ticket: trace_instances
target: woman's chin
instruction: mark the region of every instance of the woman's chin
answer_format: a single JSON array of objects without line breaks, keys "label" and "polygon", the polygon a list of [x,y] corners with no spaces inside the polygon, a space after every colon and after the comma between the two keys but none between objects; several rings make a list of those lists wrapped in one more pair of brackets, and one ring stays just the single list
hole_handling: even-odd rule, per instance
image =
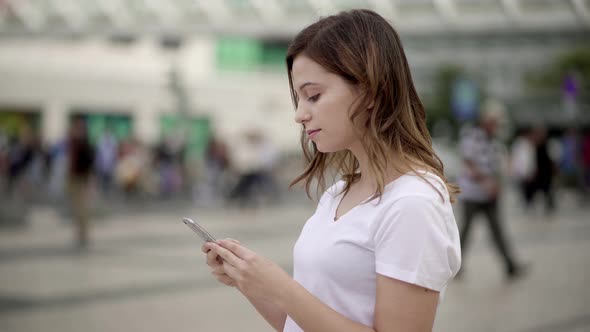
[{"label": "woman's chin", "polygon": [[320,144],[316,143],[316,149],[322,153],[332,153],[337,152],[343,150],[343,149],[335,147],[336,146],[329,146],[324,144]]}]

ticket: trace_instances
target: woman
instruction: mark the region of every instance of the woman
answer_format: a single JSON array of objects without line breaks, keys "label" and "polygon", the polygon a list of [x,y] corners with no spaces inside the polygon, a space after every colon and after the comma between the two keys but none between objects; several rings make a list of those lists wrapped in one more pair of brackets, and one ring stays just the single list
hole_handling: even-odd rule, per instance
[{"label": "woman", "polygon": [[323,18],[301,31],[290,45],[286,59],[292,96],[296,109],[295,121],[302,125],[301,143],[309,165],[293,183],[304,182],[309,195],[311,183],[317,181],[323,191],[325,171],[336,170],[342,179],[327,190],[320,199],[315,214],[307,221],[294,248],[294,274],[293,279],[274,263],[258,255],[233,239],[204,244],[202,249],[216,279],[227,285],[236,287],[277,331],[428,331],[432,329],[440,293],[460,268],[460,250],[458,233],[451,205],[458,189],[445,181],[442,162],[434,153],[425,123],[425,112],[413,85],[408,66],[398,35],[382,16],[367,10],[354,10]]}]

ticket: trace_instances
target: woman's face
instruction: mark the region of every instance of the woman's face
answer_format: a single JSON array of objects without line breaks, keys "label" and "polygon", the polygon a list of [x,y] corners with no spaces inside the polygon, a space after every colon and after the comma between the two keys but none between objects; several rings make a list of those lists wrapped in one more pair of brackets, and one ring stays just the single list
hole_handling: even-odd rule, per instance
[{"label": "woman's face", "polygon": [[304,55],[298,55],[294,60],[292,70],[293,85],[299,100],[294,121],[303,125],[308,136],[315,143],[318,150],[325,153],[349,149],[360,141],[356,129],[349,117],[349,111],[358,94],[355,89],[338,75],[328,72],[320,65]]}]

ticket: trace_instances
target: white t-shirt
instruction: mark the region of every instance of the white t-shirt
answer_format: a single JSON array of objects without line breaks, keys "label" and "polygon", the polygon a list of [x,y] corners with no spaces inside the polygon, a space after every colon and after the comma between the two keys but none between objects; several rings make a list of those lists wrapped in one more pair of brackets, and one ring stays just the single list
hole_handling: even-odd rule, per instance
[{"label": "white t-shirt", "polygon": [[[460,268],[461,258],[459,235],[448,193],[441,179],[430,173],[422,173],[428,182],[414,174],[406,174],[385,186],[382,198],[370,201],[353,208],[334,222],[335,213],[342,197],[343,181],[338,182],[323,195],[313,216],[307,221],[294,247],[294,279],[328,306],[350,319],[372,327],[373,323],[376,295],[376,273],[441,292]],[[291,318],[287,316],[284,331],[302,331]]]}]

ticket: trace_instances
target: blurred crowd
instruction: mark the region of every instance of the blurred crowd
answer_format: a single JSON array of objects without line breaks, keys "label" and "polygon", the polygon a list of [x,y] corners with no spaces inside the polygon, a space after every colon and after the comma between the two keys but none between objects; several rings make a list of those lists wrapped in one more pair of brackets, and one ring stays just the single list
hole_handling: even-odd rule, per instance
[{"label": "blurred crowd", "polygon": [[[153,146],[148,146],[133,138],[119,139],[107,128],[94,145],[90,142],[84,121],[73,121],[68,137],[50,146],[44,145],[38,134],[26,127],[16,136],[10,137],[0,132],[0,179],[3,197],[21,196],[33,201],[58,201],[66,196],[68,180],[74,177],[87,176],[97,195],[105,199],[125,199],[189,197],[205,204],[220,201],[227,203],[250,204],[254,193],[261,193],[272,199],[278,199],[280,191],[274,176],[281,159],[280,151],[260,131],[252,130],[243,133],[243,137],[229,145],[219,137],[210,137],[204,157],[199,160],[188,160],[186,144],[182,139],[164,138]],[[530,206],[538,194],[544,194],[548,210],[555,208],[554,190],[556,186],[574,190],[582,197],[590,192],[590,133],[589,129],[565,128],[548,131],[543,125],[518,128],[510,146],[510,164],[509,175],[521,193],[526,206]]]},{"label": "blurred crowd", "polygon": [[[55,144],[47,145],[41,140],[38,132],[24,126],[15,137],[0,132],[0,179],[2,203],[1,223],[26,224],[28,208],[37,203],[49,203],[78,225],[78,242],[83,247],[87,241],[87,223],[97,208],[110,212],[114,207],[143,206],[147,203],[180,199],[195,205],[215,207],[232,205],[244,207],[278,203],[286,186],[278,183],[277,174],[293,164],[284,158],[277,147],[261,131],[252,129],[245,131],[230,143],[217,135],[210,135],[204,153],[199,159],[189,155],[186,141],[176,136],[163,138],[156,144],[149,146],[133,138],[120,139],[107,127],[94,143],[90,140],[85,121],[81,118],[73,120],[66,136]],[[590,129],[576,127],[550,128],[540,125],[517,128],[508,147],[495,137],[497,123],[483,123],[465,126],[460,132],[458,150],[441,154],[450,173],[455,173],[462,190],[463,213],[462,224],[467,225],[476,213],[488,214],[493,230],[499,229],[498,245],[509,260],[501,229],[500,222],[496,222],[496,199],[502,190],[494,181],[500,177],[509,181],[522,197],[523,206],[530,209],[539,196],[543,195],[546,212],[551,213],[557,209],[556,190],[563,189],[577,194],[582,204],[590,195]],[[495,167],[499,155],[507,161],[508,167]],[[469,227],[465,225],[462,238],[466,240]]]},{"label": "blurred crowd", "polygon": [[209,139],[205,153],[198,158],[188,157],[187,145],[182,138],[164,137],[155,145],[149,146],[133,138],[119,139],[107,127],[95,143],[90,140],[84,119],[75,119],[72,124],[66,137],[55,144],[48,146],[41,141],[39,134],[28,128],[23,128],[17,136],[10,137],[0,132],[0,179],[3,201],[18,200],[25,203],[44,202],[71,205],[73,211],[90,203],[106,205],[116,202],[132,203],[168,199],[190,199],[196,204],[210,205],[216,203],[222,204],[253,205],[263,202],[276,202],[280,196],[274,173],[281,158],[278,148],[259,131],[253,129],[243,133],[241,138],[229,146],[222,138],[213,136]]},{"label": "blurred crowd", "polygon": [[580,198],[586,198],[590,192],[590,129],[581,130],[574,127],[565,128],[550,136],[546,127],[542,126],[535,126],[527,128],[522,128],[514,141],[511,151],[511,174],[521,194],[525,207],[530,208],[538,194],[543,194],[546,212],[552,212],[556,209],[555,193],[556,187],[566,188],[579,194]]}]

